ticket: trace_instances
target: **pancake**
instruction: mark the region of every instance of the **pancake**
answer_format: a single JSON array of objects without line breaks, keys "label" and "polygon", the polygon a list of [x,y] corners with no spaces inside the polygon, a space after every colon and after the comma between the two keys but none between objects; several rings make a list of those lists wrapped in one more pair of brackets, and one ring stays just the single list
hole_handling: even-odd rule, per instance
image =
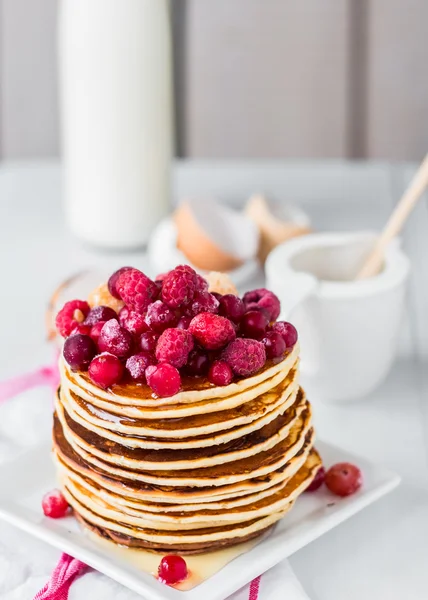
[{"label": "pancake", "polygon": [[194,544],[198,544],[198,551],[216,548],[216,542],[220,541],[223,547],[229,543],[239,543],[244,541],[253,534],[260,533],[280,519],[291,509],[296,498],[301,493],[309,486],[321,464],[319,456],[314,451],[306,463],[299,471],[284,487],[281,493],[284,500],[283,508],[278,511],[270,511],[268,515],[243,521],[214,525],[217,521],[208,521],[209,526],[200,520],[198,528],[188,529],[179,529],[181,523],[177,520],[177,529],[160,529],[158,523],[149,527],[140,526],[143,522],[122,516],[120,522],[111,519],[113,513],[94,505],[88,506],[84,496],[84,506],[66,484],[64,490],[67,499],[80,516],[100,534],[104,531],[108,531],[107,536],[111,538],[111,532],[121,535],[122,543],[135,547],[148,548],[167,548],[179,551],[194,550]]},{"label": "pancake", "polygon": [[[292,370],[283,381],[272,389],[242,406],[206,415],[198,415],[185,418],[150,420],[125,418],[118,421],[117,416],[102,411],[78,397],[69,389],[61,387],[60,402],[74,421],[103,437],[119,443],[125,443],[120,434],[126,435],[126,446],[157,449],[166,447],[180,449],[190,447],[199,448],[211,445],[218,445],[243,436],[271,421],[275,417],[281,414],[295,402],[298,389],[297,371]],[[217,435],[212,435],[216,432],[221,432]]]},{"label": "pancake", "polygon": [[[59,362],[59,366],[62,383],[66,378],[71,389],[80,396],[95,404],[100,400],[107,401],[109,408],[114,404],[124,406],[124,413],[118,408],[120,414],[127,414],[127,407],[148,408],[155,409],[147,411],[145,418],[168,418],[160,409],[173,410],[176,416],[187,416],[191,414],[198,414],[193,410],[198,410],[200,415],[221,410],[223,406],[228,407],[238,406],[268,390],[286,376],[298,359],[299,348],[297,343],[290,353],[280,362],[268,361],[263,369],[254,376],[239,380],[227,386],[214,386],[205,378],[198,378],[192,377],[182,378],[182,391],[171,397],[163,398],[156,397],[148,386],[144,384],[115,384],[110,391],[106,391],[93,384],[86,373],[73,373],[62,357]],[[279,377],[272,384],[270,380],[275,377]],[[193,405],[192,409],[184,405],[188,404]]]},{"label": "pancake", "polygon": [[56,396],[53,430],[53,449],[61,489],[80,523],[102,537],[126,546],[166,552],[200,553],[247,541],[266,532],[292,508],[298,497],[311,482],[321,464],[319,456],[313,447],[315,437],[311,406],[299,384],[299,349],[297,345],[280,359],[268,361],[259,372],[248,378],[235,379],[232,384],[221,387],[211,384],[207,378],[182,376],[182,389],[170,398],[158,398],[147,385],[125,382],[106,390],[93,385],[86,372],[73,372],[61,358],[60,363],[61,384]]}]

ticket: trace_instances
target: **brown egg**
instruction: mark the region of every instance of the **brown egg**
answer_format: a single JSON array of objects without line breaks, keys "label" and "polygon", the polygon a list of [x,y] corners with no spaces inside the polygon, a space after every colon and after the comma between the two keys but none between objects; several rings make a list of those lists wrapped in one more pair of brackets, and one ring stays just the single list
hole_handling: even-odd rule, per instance
[{"label": "brown egg", "polygon": [[197,268],[209,271],[230,271],[240,266],[245,262],[255,257],[259,242],[259,234],[257,228],[253,222],[243,214],[210,200],[196,202],[189,200],[182,204],[177,210],[174,216],[177,230],[177,246],[190,262]]}]

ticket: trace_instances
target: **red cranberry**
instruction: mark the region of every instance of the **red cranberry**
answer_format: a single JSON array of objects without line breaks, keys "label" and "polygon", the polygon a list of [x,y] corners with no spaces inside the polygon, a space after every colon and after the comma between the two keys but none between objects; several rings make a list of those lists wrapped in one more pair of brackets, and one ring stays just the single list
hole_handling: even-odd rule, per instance
[{"label": "red cranberry", "polygon": [[98,342],[99,336],[103,327],[105,323],[104,321],[100,321],[93,326],[92,327],[90,331],[90,336],[98,346]]},{"label": "red cranberry", "polygon": [[233,378],[233,373],[231,368],[227,362],[219,360],[213,363],[209,369],[208,378],[210,382],[217,386],[224,386],[230,384]]},{"label": "red cranberry", "polygon": [[42,507],[44,515],[51,518],[61,518],[65,516],[69,508],[69,504],[63,495],[58,489],[54,489],[43,496],[42,503]]},{"label": "red cranberry", "polygon": [[221,297],[220,295],[219,303],[220,301],[219,314],[228,318],[235,323],[239,323],[245,311],[244,303],[239,297],[232,294],[227,294]]},{"label": "red cranberry", "polygon": [[161,364],[148,366],[146,370],[146,375],[147,383],[155,393],[160,397],[165,397],[172,396],[178,392],[181,386],[181,380],[179,371],[174,367],[167,363],[159,363]]},{"label": "red cranberry", "polygon": [[117,319],[117,315],[115,311],[111,308],[107,306],[96,306],[90,310],[84,322],[84,325],[92,326],[101,321],[107,321],[111,319]]},{"label": "red cranberry", "polygon": [[192,319],[192,317],[182,316],[179,320],[176,327],[179,329],[182,329],[187,330],[189,326]]},{"label": "red cranberry", "polygon": [[130,376],[134,381],[142,382],[146,382],[145,372],[146,368],[150,365],[155,364],[155,359],[153,355],[147,352],[142,352],[128,358],[126,362],[126,369]]},{"label": "red cranberry", "polygon": [[328,489],[333,493],[339,496],[347,496],[352,494],[359,490],[362,485],[362,473],[358,467],[349,463],[339,463],[332,466],[325,475],[325,483]]},{"label": "red cranberry", "polygon": [[70,335],[79,334],[86,335],[90,335],[91,331],[91,327],[87,325],[85,325],[81,323],[76,323],[73,327]]},{"label": "red cranberry", "polygon": [[147,324],[152,330],[160,333],[169,328],[173,328],[177,322],[177,318],[174,310],[160,300],[157,301],[149,305],[145,320]]},{"label": "red cranberry", "polygon": [[139,342],[139,345],[142,351],[153,352],[155,351],[159,335],[152,331],[148,331],[141,334]]},{"label": "red cranberry", "polygon": [[131,333],[119,324],[114,318],[105,323],[100,333],[98,341],[98,346],[101,352],[108,352],[122,358],[130,355],[132,350],[133,341]]},{"label": "red cranberry", "polygon": [[200,349],[195,349],[190,352],[188,358],[187,363],[185,368],[187,373],[194,376],[200,376],[205,375],[208,371],[210,363],[208,355]]},{"label": "red cranberry", "polygon": [[282,336],[278,333],[274,331],[268,331],[262,341],[265,346],[267,358],[273,359],[279,357],[283,355],[286,349],[285,341]]},{"label": "red cranberry", "polygon": [[81,334],[76,334],[67,338],[64,344],[63,353],[64,358],[73,370],[85,370],[88,366],[95,355],[97,351],[95,344],[89,336]]},{"label": "red cranberry", "polygon": [[319,489],[324,482],[325,476],[325,471],[324,467],[320,467],[310,485],[306,488],[305,492],[313,492]]},{"label": "red cranberry", "polygon": [[278,321],[272,325],[272,330],[278,333],[283,337],[287,350],[292,348],[296,343],[298,338],[298,334],[296,328],[290,323],[282,321]]},{"label": "red cranberry", "polygon": [[117,357],[108,353],[104,353],[95,357],[89,366],[88,372],[91,379],[95,384],[103,388],[108,388],[120,381],[123,375],[124,369],[123,365]]},{"label": "red cranberry", "polygon": [[118,270],[112,274],[108,281],[108,287],[110,294],[114,297],[118,299],[120,299],[120,297],[116,288],[116,284],[119,277],[122,273],[132,268],[133,267],[129,267],[125,266]]},{"label": "red cranberry", "polygon": [[119,314],[119,321],[122,327],[123,327],[131,333],[135,335],[139,335],[144,332],[148,331],[149,328],[145,321],[144,315],[137,312],[131,310],[125,305],[121,310]]},{"label": "red cranberry", "polygon": [[158,580],[165,584],[170,585],[178,583],[186,579],[188,575],[188,571],[186,563],[184,559],[177,555],[168,555],[163,557],[158,568]]},{"label": "red cranberry", "polygon": [[219,302],[216,297],[212,294],[206,291],[196,291],[193,299],[191,303],[186,307],[185,312],[186,316],[195,316],[200,313],[204,312],[217,313],[219,306]]},{"label": "red cranberry", "polygon": [[241,320],[240,324],[240,328],[241,332],[245,337],[254,339],[259,340],[264,337],[268,324],[268,320],[264,314],[260,311],[253,310],[244,314]]}]

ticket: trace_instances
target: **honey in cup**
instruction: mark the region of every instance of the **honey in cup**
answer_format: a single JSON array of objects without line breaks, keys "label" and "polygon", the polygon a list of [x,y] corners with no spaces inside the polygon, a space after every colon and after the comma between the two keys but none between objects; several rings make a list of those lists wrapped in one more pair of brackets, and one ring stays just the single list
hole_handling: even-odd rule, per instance
[{"label": "honey in cup", "polygon": [[409,270],[409,261],[400,248],[399,240],[394,240],[386,252],[383,269],[376,277],[356,282],[355,277],[372,248],[377,235],[371,232],[351,233],[334,233],[310,234],[288,241],[274,249],[268,257],[266,264],[267,287],[280,297],[282,309],[281,318],[291,321],[298,329],[301,343],[303,384],[312,400],[337,401],[353,400],[365,397],[377,387],[388,373],[395,355],[403,314],[406,283]]}]

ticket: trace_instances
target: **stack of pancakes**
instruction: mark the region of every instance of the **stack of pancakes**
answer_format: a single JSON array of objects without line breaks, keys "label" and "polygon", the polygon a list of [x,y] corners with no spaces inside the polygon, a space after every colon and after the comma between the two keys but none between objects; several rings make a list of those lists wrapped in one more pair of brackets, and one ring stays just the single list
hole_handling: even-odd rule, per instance
[{"label": "stack of pancakes", "polygon": [[121,544],[139,548],[186,553],[205,552],[245,541],[263,533],[289,511],[297,497],[311,482],[322,462],[313,447],[314,435],[310,405],[299,385],[298,345],[279,363],[270,362],[257,374],[224,387],[215,387],[203,378],[184,378],[181,392],[170,398],[156,398],[145,384],[116,384],[112,390],[103,390],[92,384],[86,373],[74,373],[61,361],[61,386],[57,394],[54,424],[54,449],[62,490],[79,520],[100,535]]}]

